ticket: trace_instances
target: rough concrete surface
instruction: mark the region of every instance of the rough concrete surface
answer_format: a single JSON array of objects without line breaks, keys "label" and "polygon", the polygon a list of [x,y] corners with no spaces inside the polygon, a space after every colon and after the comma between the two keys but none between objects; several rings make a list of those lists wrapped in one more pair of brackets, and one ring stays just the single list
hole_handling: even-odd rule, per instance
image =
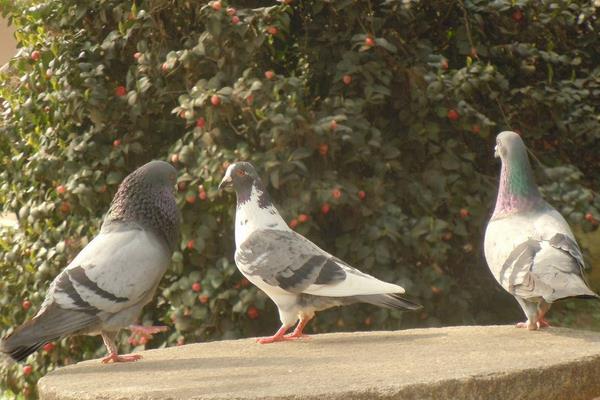
[{"label": "rough concrete surface", "polygon": [[143,359],[135,363],[101,365],[97,359],[54,370],[38,382],[41,400],[100,399],[296,399],[544,399],[590,399],[600,395],[600,333],[554,328],[533,332],[508,326],[471,326],[408,330],[385,332],[320,334],[300,341],[261,345],[250,339],[195,344],[143,352]]}]

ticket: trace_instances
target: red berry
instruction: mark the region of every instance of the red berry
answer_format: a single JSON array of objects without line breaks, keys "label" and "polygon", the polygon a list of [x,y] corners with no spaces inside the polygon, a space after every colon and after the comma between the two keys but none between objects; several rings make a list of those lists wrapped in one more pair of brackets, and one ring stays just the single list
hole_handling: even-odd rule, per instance
[{"label": "red berry", "polygon": [[232,7],[228,7],[226,10],[226,12],[229,16],[233,16],[235,15],[237,11],[236,9]]},{"label": "red berry", "polygon": [[196,120],[196,126],[199,128],[204,128],[206,124],[205,118],[203,117],[201,117]]},{"label": "red berry", "polygon": [[56,192],[60,195],[64,194],[66,191],[66,189],[64,185],[58,185],[56,188]]},{"label": "red berry", "polygon": [[274,26],[270,26],[267,28],[267,32],[272,35],[277,35],[278,31],[278,28]]},{"label": "red berry", "polygon": [[442,69],[447,70],[449,66],[448,64],[448,60],[444,58],[444,59],[441,60],[440,65]]},{"label": "red berry", "polygon": [[338,188],[334,188],[331,193],[334,199],[336,199],[336,200],[341,198],[342,194],[341,190]]},{"label": "red berry", "polygon": [[460,210],[460,217],[463,219],[465,219],[469,217],[470,215],[470,213],[468,209],[462,208]]},{"label": "red berry", "polygon": [[477,134],[479,134],[481,132],[481,128],[478,124],[474,124],[476,125],[473,125],[471,129],[472,133]]},{"label": "red berry", "polygon": [[[190,239],[186,244],[186,248],[189,250],[193,250],[195,246],[195,241],[192,239]],[[195,284],[191,286],[193,290]],[[198,291],[200,290],[196,290],[194,291]]]},{"label": "red berry", "polygon": [[247,317],[253,320],[257,319],[259,316],[259,312],[257,308],[253,306],[249,306],[247,310]]},{"label": "red berry", "polygon": [[216,95],[212,95],[210,99],[212,105],[216,107],[217,106],[219,106],[221,102],[221,100],[219,96],[215,94]]},{"label": "red berry", "polygon": [[364,200],[366,196],[366,192],[362,190],[358,192],[358,196],[360,200]]},{"label": "red berry", "polygon": [[113,147],[119,147],[121,144],[121,140],[119,139],[115,139],[113,142]]},{"label": "red berry", "polygon": [[167,73],[170,69],[170,67],[166,62],[161,65],[161,70],[165,73]]},{"label": "red berry", "polygon": [[141,336],[139,339],[139,343],[140,345],[144,345],[148,343],[149,339],[147,336]]},{"label": "red berry", "polygon": [[115,94],[117,97],[121,97],[126,95],[127,91],[125,87],[121,85],[115,88]]},{"label": "red berry", "polygon": [[190,204],[194,204],[197,198],[195,194],[191,193],[190,193],[185,196],[185,198],[186,202]]},{"label": "red berry", "polygon": [[370,47],[374,46],[375,44],[375,40],[371,37],[369,36],[365,38],[365,43],[364,41],[365,46]]},{"label": "red berry", "polygon": [[198,282],[194,282],[192,285],[192,291],[196,292],[200,292],[202,288],[200,283]]},{"label": "red berry", "polygon": [[346,85],[350,85],[352,81],[352,76],[347,74],[342,77],[342,79],[344,84]]},{"label": "red berry", "polygon": [[518,9],[514,11],[512,15],[512,19],[516,22],[521,22],[521,21],[523,18],[523,12],[519,9]]},{"label": "red berry", "polygon": [[137,61],[139,60],[139,59],[142,55],[142,53],[141,52],[137,52],[133,54],[134,59]]},{"label": "red berry", "polygon": [[36,50],[34,50],[31,54],[31,59],[34,61],[39,61],[41,59],[41,55],[40,51]]},{"label": "red berry", "polygon": [[198,197],[203,201],[207,199],[207,196],[206,191],[203,190],[199,192]]},{"label": "red berry", "polygon": [[251,94],[246,97],[246,102],[248,106],[251,106],[253,104],[254,96]]},{"label": "red berry", "polygon": [[24,300],[22,303],[22,308],[26,311],[31,307],[32,303],[28,300]]},{"label": "red berry", "polygon": [[300,214],[297,219],[298,219],[299,223],[303,223],[307,222],[310,218],[307,214]]},{"label": "red berry", "polygon": [[50,352],[55,349],[55,344],[51,342],[48,342],[50,343],[46,343],[43,347],[43,350],[46,352]]},{"label": "red berry", "polygon": [[296,228],[298,224],[298,220],[294,218],[295,219],[292,219],[289,223],[290,228],[294,229]]},{"label": "red berry", "polygon": [[178,154],[172,154],[170,158],[171,163],[174,164],[178,163],[179,162],[179,158]]},{"label": "red berry", "polygon": [[207,295],[200,295],[198,298],[201,304],[205,304],[208,303],[209,299],[209,296]]},{"label": "red berry", "polygon": [[328,214],[331,208],[329,203],[323,203],[321,207],[321,211],[324,215]]},{"label": "red berry", "polygon": [[319,153],[323,156],[327,156],[328,152],[328,148],[329,148],[328,144],[324,143],[323,143],[319,145]]},{"label": "red berry", "polygon": [[240,23],[240,18],[236,15],[235,15],[231,17],[231,23],[234,25],[236,25]]},{"label": "red berry", "polygon": [[33,371],[33,367],[30,365],[24,365],[23,368],[23,373],[25,376],[29,376]]},{"label": "red berry", "polygon": [[70,212],[71,208],[70,203],[65,201],[66,202],[62,202],[60,206],[60,211],[65,214]]},{"label": "red berry", "polygon": [[270,70],[267,71],[266,70],[264,74],[266,78],[267,79],[271,80],[275,75],[274,71]]},{"label": "red berry", "polygon": [[459,113],[454,109],[450,109],[447,114],[448,119],[452,121],[457,121],[460,117]]},{"label": "red berry", "polygon": [[210,4],[214,11],[219,11],[223,8],[222,7],[221,1],[214,1]]},{"label": "red berry", "polygon": [[333,132],[334,131],[337,129],[337,122],[336,120],[332,120],[330,124],[330,128]]}]

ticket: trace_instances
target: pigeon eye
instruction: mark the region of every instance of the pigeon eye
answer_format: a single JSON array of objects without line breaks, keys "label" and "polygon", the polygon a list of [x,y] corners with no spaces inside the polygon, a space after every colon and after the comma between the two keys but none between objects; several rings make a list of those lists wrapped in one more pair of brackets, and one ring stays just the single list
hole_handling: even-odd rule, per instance
[{"label": "pigeon eye", "polygon": [[239,177],[242,177],[246,175],[246,172],[243,170],[237,170],[236,173]]}]

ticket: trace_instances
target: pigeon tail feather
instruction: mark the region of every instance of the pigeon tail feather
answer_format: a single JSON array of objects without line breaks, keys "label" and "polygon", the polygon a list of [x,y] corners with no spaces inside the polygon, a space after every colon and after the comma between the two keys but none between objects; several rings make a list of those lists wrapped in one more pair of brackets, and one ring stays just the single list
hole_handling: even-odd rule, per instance
[{"label": "pigeon tail feather", "polygon": [[40,314],[18,327],[10,334],[0,341],[0,352],[7,354],[15,361],[21,361],[34,352],[46,343],[57,339],[64,335],[75,333],[91,326],[98,320],[95,315],[69,310],[61,309],[52,303]]},{"label": "pigeon tail feather", "polygon": [[377,295],[369,295],[353,296],[357,301],[371,304],[382,307],[391,309],[410,310],[418,310],[423,308],[423,306],[408,300],[402,297],[398,294],[381,294]]}]

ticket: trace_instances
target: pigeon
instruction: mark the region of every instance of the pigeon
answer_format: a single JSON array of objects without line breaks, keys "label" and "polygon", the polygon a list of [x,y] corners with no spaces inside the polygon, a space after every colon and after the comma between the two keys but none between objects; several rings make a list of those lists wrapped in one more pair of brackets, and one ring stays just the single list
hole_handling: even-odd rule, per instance
[{"label": "pigeon", "polygon": [[545,316],[552,303],[558,300],[568,298],[599,298],[588,286],[583,273],[585,266],[582,253],[568,224],[559,212],[543,199],[535,183],[524,142],[516,132],[504,131],[497,136],[495,154],[502,161],[499,189],[494,212],[486,228],[484,246],[485,258],[494,277],[502,287],[515,297],[525,314],[527,320],[515,326],[532,330],[549,326]]},{"label": "pigeon", "polygon": [[[423,307],[400,296],[406,291],[400,286],[379,280],[358,270],[323,250],[301,235],[289,228],[273,204],[253,165],[247,162],[237,162],[229,166],[218,188],[233,187],[238,198],[235,219],[235,263],[243,275],[272,299],[277,305],[282,326],[273,336],[256,339],[262,344],[302,338],[304,328],[317,312],[333,307],[362,302],[384,307],[405,310],[417,310]],[[285,334],[298,321],[293,333]]]},{"label": "pigeon", "polygon": [[119,187],[98,234],[51,283],[39,312],[34,317],[17,328],[0,342],[0,350],[16,361],[21,361],[46,343],[63,337],[78,334],[101,335],[109,355],[102,359],[102,363],[136,361],[141,355],[118,355],[115,338],[120,329],[127,327],[134,333],[140,335],[150,335],[166,330],[166,327],[153,327],[132,325],[139,315],[142,309],[152,298],[161,278],[169,265],[179,234],[179,216],[174,195],[176,171],[171,165],[163,161],[151,161],[127,176]]}]

